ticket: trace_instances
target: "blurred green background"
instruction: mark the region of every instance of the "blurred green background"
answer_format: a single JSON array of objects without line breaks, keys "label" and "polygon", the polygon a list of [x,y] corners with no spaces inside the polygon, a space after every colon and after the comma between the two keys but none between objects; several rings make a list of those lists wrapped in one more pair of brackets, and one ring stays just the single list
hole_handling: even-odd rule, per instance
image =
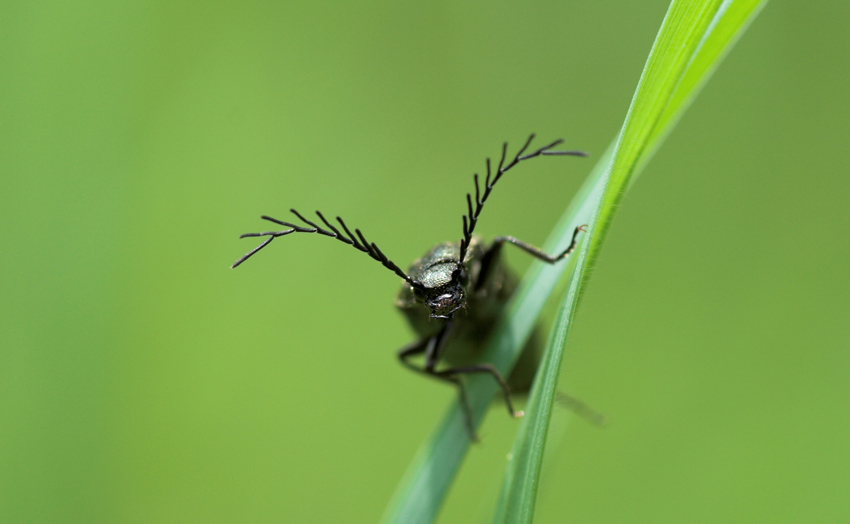
[{"label": "blurred green background", "polygon": [[[257,242],[236,239],[241,233],[266,229],[261,213],[286,219],[288,207],[343,215],[403,267],[438,241],[457,239],[472,175],[505,139],[518,145],[530,132],[590,151],[594,159],[540,159],[507,176],[482,217],[479,232],[488,237],[506,233],[541,244],[586,174],[618,130],[668,2],[608,2],[593,2],[304,3],[256,2],[6,2],[0,24],[0,235],[5,262],[0,278],[0,523],[376,522],[413,454],[454,397],[454,390],[401,369],[393,352],[413,337],[391,303],[400,280],[352,248],[306,235],[283,238],[235,271],[228,266]],[[837,522],[850,520],[850,326],[848,179],[850,8],[845,2],[773,2],[752,25],[625,199],[580,307],[564,365],[562,387],[607,414],[612,423],[601,431],[560,411],[540,492],[537,522]],[[440,517],[442,522],[487,522],[517,425],[497,407],[487,419]],[[529,258],[511,250],[507,258],[521,272]]]}]

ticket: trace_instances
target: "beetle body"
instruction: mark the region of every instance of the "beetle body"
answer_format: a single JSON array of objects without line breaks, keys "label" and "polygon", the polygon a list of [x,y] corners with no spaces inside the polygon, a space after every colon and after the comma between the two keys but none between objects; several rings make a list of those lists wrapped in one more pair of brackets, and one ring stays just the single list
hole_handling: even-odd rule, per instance
[{"label": "beetle body", "polygon": [[[499,257],[486,260],[485,274],[481,273],[489,247],[476,235],[472,239],[464,260],[466,278],[461,282],[464,305],[456,310],[454,317],[455,323],[447,341],[442,360],[451,367],[467,366],[480,361],[480,354],[500,317],[508,300],[516,288],[517,280],[515,276]],[[442,323],[434,319],[426,297],[430,291],[432,296],[451,286],[451,273],[458,265],[460,242],[445,242],[435,246],[419,259],[413,262],[406,273],[424,284],[428,290],[424,293],[409,285],[403,285],[396,297],[395,304],[420,338],[425,339],[435,336],[443,328]],[[540,357],[540,345],[536,336],[532,335],[507,381],[512,393],[522,393],[528,390]]]},{"label": "beetle body", "polygon": [[[325,227],[309,220],[292,208],[292,213],[306,225],[298,225],[262,215],[263,219],[284,226],[285,230],[243,234],[239,237],[267,237],[261,244],[236,261],[231,267],[237,267],[277,238],[294,233],[313,233],[333,238],[365,253],[405,281],[395,303],[421,338],[398,351],[401,364],[414,371],[458,386],[469,434],[475,439],[475,428],[462,377],[474,373],[490,374],[501,387],[508,411],[514,417],[522,416],[522,412],[513,410],[510,391],[523,392],[528,390],[539,360],[539,346],[533,334],[507,381],[491,363],[481,362],[480,353],[516,287],[516,280],[503,264],[500,255],[502,246],[508,243],[547,263],[554,264],[564,259],[575,249],[577,236],[586,226],[575,227],[571,244],[558,254],[550,255],[531,245],[509,236],[496,237],[488,245],[473,234],[483,207],[495,185],[503,174],[522,161],[541,156],[588,156],[584,152],[552,150],[562,141],[558,140],[530,153],[525,154],[534,137],[532,134],[512,160],[507,158],[507,143],[503,144],[501,159],[496,167],[486,160],[486,176],[480,185],[478,174],[474,174],[475,192],[466,194],[467,213],[462,216],[463,236],[459,242],[447,242],[436,245],[404,271],[387,257],[376,244],[368,241],[358,228],[352,232],[340,217],[336,219],[342,231],[317,211],[317,215]],[[412,360],[423,356],[421,364]]]}]

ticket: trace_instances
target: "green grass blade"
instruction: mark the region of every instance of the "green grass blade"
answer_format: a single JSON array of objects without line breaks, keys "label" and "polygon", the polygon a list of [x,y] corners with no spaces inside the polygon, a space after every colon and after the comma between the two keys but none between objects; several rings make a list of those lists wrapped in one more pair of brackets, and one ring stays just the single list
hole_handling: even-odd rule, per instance
[{"label": "green grass blade", "polygon": [[[444,498],[470,444],[458,403],[454,401],[441,423],[430,437],[421,447],[398,487],[382,519],[383,523],[427,524],[434,521]],[[490,362],[505,374],[511,368],[535,326],[539,315],[549,297],[569,265],[565,264],[550,265],[539,263],[529,269],[513,296],[504,319],[482,355],[482,360]],[[593,211],[593,204],[602,195],[605,168],[614,149],[610,149],[596,166],[544,245],[546,251],[551,252],[568,245],[578,218],[590,216]],[[476,426],[480,423],[496,392],[496,386],[490,377],[471,376],[467,382],[467,388]]]},{"label": "green grass blade", "polygon": [[767,0],[728,0],[723,2],[712,22],[712,26],[697,50],[678,87],[648,142],[649,149],[643,156],[641,163],[632,178],[632,183],[642,168],[651,158],[657,148],[681,116],[746,29],[766,4]]},{"label": "green grass blade", "polygon": [[[573,276],[567,296],[572,307],[562,306],[554,341],[561,346],[557,351],[548,351],[542,372],[558,371],[561,353],[584,269],[599,250],[608,223],[624,190],[646,162],[728,48],[749,20],[763,2],[673,2],[657,39],[618,142],[617,157],[613,158],[613,145],[600,160],[554,230],[544,247],[548,252],[556,251],[569,243],[572,230],[581,218],[595,216],[593,223],[602,225],[584,239],[577,258],[582,264]],[[440,425],[420,449],[399,486],[382,520],[386,523],[424,524],[433,522],[470,443],[465,431],[459,406],[454,402]],[[534,327],[546,301],[567,268],[577,266],[564,264],[552,266],[536,263],[527,273],[510,304],[505,318],[486,349],[482,359],[492,363],[503,373],[508,373]],[[496,391],[496,387],[490,377],[474,376],[467,383],[476,426],[480,423]],[[549,423],[542,395],[535,405],[533,392],[528,406],[538,411],[538,415],[529,415],[524,428],[534,419],[536,424]],[[500,500],[499,515],[508,515],[505,510],[520,500],[508,495]],[[534,472],[532,490],[520,490],[533,507],[537,473]],[[512,478],[520,478],[519,455],[515,453],[515,460],[511,462]],[[605,190],[609,177],[617,190]],[[546,434],[538,432],[540,450]],[[511,481],[505,485],[513,494],[515,482]],[[692,38],[695,30],[701,35],[699,39]],[[718,12],[728,13],[714,20]],[[739,21],[737,30],[731,20]],[[688,45],[684,48],[678,45],[686,41]],[[688,85],[689,93],[681,92]],[[666,101],[659,108],[659,100]]]},{"label": "green grass blade", "polygon": [[620,199],[666,136],[681,114],[764,3],[760,1],[674,1],[671,5],[647,62],[608,169],[608,183],[593,217],[587,238],[579,250],[576,268],[561,306],[526,408],[527,413],[516,441],[494,517],[493,523],[530,523],[533,519],[540,469],[565,345],[582,285],[587,276],[587,264],[598,252]]},{"label": "green grass blade", "polygon": [[[539,474],[555,396],[563,350],[572,320],[589,252],[590,243],[586,239],[581,246],[567,293],[558,313],[556,326],[552,331],[526,408],[527,412],[513,449],[493,520],[498,523],[530,523],[533,517]],[[593,224],[598,221],[601,198],[597,203]]]}]

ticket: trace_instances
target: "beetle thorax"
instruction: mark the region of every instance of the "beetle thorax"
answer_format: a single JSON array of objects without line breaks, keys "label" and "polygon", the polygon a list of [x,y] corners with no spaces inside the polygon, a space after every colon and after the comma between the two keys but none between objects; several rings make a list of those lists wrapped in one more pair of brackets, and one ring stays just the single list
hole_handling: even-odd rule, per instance
[{"label": "beetle thorax", "polygon": [[408,273],[420,286],[410,286],[408,296],[417,303],[428,308],[430,319],[451,319],[453,314],[467,305],[467,287],[469,279],[465,265],[459,263],[459,243],[446,242],[435,246],[411,265]]}]

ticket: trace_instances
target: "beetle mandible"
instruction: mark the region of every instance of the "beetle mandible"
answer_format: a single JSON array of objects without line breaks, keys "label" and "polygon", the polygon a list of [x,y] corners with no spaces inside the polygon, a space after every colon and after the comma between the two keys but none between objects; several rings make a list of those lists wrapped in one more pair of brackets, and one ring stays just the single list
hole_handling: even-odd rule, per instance
[{"label": "beetle mandible", "polygon": [[[447,242],[436,245],[404,271],[386,256],[375,243],[368,241],[359,229],[354,228],[354,234],[340,217],[335,217],[344,233],[328,221],[320,211],[315,213],[327,229],[307,219],[294,209],[290,210],[306,227],[262,215],[262,219],[284,226],[284,230],[242,234],[239,238],[268,237],[261,244],[237,260],[231,267],[235,268],[279,237],[295,233],[315,233],[334,238],[365,253],[405,281],[395,303],[421,338],[400,350],[398,356],[402,364],[412,370],[457,385],[470,437],[476,439],[470,408],[461,374],[486,373],[492,376],[502,390],[508,411],[512,417],[521,417],[523,413],[514,409],[510,391],[523,392],[528,390],[539,360],[539,346],[533,339],[527,343],[514,370],[506,380],[492,364],[477,361],[476,357],[499,317],[516,284],[516,279],[501,262],[501,248],[506,243],[514,245],[542,261],[553,264],[565,259],[574,251],[579,233],[585,231],[585,224],[575,228],[570,245],[558,254],[548,255],[540,249],[510,236],[495,237],[489,245],[474,233],[483,206],[502,175],[522,161],[541,156],[588,156],[583,151],[552,150],[563,141],[557,140],[530,153],[525,154],[536,135],[532,134],[512,159],[506,163],[508,145],[504,142],[498,167],[491,171],[490,158],[486,160],[486,176],[482,188],[477,172],[474,176],[475,194],[467,193],[467,213],[462,216],[463,236],[459,242]],[[411,358],[424,354],[424,364],[414,363]],[[442,362],[449,367],[437,369]]]}]

